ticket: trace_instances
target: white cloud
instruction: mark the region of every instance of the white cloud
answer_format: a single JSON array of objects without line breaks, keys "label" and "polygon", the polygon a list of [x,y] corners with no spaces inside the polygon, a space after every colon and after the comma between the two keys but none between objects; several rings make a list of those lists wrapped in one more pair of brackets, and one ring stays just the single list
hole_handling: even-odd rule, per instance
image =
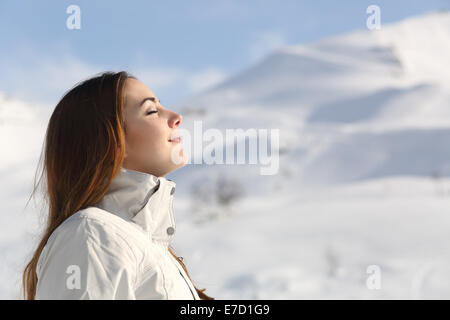
[{"label": "white cloud", "polygon": [[68,90],[78,82],[101,71],[97,68],[69,54],[64,54],[57,57],[43,56],[38,56],[31,54],[24,56],[17,60],[0,61],[0,68],[2,71],[2,77],[0,81],[1,90],[6,92],[10,96],[27,100],[37,100],[41,102],[55,102]]},{"label": "white cloud", "polygon": [[112,68],[102,65],[95,65],[85,61],[71,54],[68,48],[60,48],[51,54],[30,48],[26,48],[17,54],[6,59],[0,59],[0,69],[2,73],[0,80],[0,90],[4,92],[9,96],[33,103],[37,102],[49,105],[55,105],[64,94],[79,82],[104,71],[118,71],[123,70],[128,71],[139,79],[157,95],[162,97],[162,101],[171,104],[184,97],[198,92],[216,84],[225,78],[225,73],[215,67],[208,67],[196,73],[186,68],[165,65],[154,58],[137,54],[133,60],[126,65],[117,65]]},{"label": "white cloud", "polygon": [[249,55],[252,61],[260,60],[262,58],[266,55],[279,48],[285,46],[287,42],[285,34],[279,31],[269,31],[261,33],[256,35],[254,42],[251,43],[249,47]]},{"label": "white cloud", "polygon": [[214,67],[210,67],[196,74],[189,76],[187,82],[190,92],[195,93],[206,89],[212,87],[217,84],[224,80],[226,76],[224,72]]}]

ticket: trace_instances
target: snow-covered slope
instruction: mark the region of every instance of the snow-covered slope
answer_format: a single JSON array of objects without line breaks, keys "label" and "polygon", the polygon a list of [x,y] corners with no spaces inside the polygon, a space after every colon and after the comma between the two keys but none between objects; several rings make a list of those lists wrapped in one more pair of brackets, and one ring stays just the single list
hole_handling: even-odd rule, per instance
[{"label": "snow-covered slope", "polygon": [[[437,12],[422,16],[410,18],[398,23],[382,26],[381,30],[363,30],[319,41],[313,44],[285,47],[278,50],[257,64],[198,96],[184,101],[183,105],[191,110],[196,108],[205,111],[204,117],[185,115],[185,126],[189,127],[192,121],[203,119],[205,128],[280,128],[280,145],[288,151],[280,160],[287,165],[295,163],[298,181],[319,182],[343,182],[376,176],[407,175],[427,175],[450,165],[445,139],[440,139],[443,129],[450,127],[450,12]],[[411,157],[415,158],[415,164],[399,168],[398,162]]]},{"label": "snow-covered slope", "polygon": [[[190,128],[194,120],[202,119],[205,128],[279,128],[282,149],[279,174],[274,176],[260,176],[253,166],[206,166],[188,167],[174,173],[180,192],[187,191],[191,184],[202,184],[219,170],[240,179],[248,193],[242,202],[237,203],[232,216],[200,227],[191,225],[188,218],[196,210],[189,210],[188,204],[197,200],[182,196],[176,205],[180,219],[179,236],[174,244],[184,253],[196,252],[191,258],[193,277],[214,296],[221,298],[272,299],[348,298],[353,299],[449,299],[450,287],[445,279],[450,263],[448,244],[450,179],[450,147],[450,12],[438,12],[383,26],[380,31],[360,31],[311,44],[280,49],[259,63],[198,96],[186,100],[184,126]],[[369,266],[379,267],[381,284],[380,290],[370,290],[367,285]]]},{"label": "snow-covered slope", "polygon": [[398,23],[382,26],[381,30],[371,31],[367,30],[359,31],[305,45],[293,46],[281,48],[257,64],[220,84],[201,95],[184,102],[203,108],[233,107],[233,103],[246,101],[263,105],[276,107],[293,105],[310,107],[346,97],[353,97],[391,87],[409,87],[422,83],[434,83],[449,86],[449,71],[450,63],[448,56],[450,49],[450,12],[436,12],[428,15],[410,18]]}]

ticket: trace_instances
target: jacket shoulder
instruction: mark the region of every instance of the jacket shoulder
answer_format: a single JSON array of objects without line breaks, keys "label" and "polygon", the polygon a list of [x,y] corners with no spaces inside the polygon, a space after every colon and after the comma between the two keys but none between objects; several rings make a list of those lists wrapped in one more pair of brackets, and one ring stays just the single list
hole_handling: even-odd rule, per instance
[{"label": "jacket shoulder", "polygon": [[117,215],[97,207],[92,206],[78,211],[66,220],[60,227],[64,228],[63,224],[72,225],[76,225],[82,223],[84,223],[86,227],[85,231],[94,237],[101,238],[103,232],[107,232],[122,240],[122,242],[135,251],[142,251],[143,247],[141,246],[148,237],[141,227],[129,219],[129,221]]},{"label": "jacket shoulder", "polygon": [[137,232],[136,229],[126,221],[119,217],[99,208],[93,207],[89,207],[78,211],[63,222],[53,233],[50,237],[60,237],[64,233],[66,238],[71,236],[80,237],[84,237],[103,245],[110,245],[114,243],[125,250],[129,250],[135,254],[135,249],[129,235]]},{"label": "jacket shoulder", "polygon": [[[133,296],[139,270],[139,265],[135,251],[120,229],[110,221],[108,215],[95,209],[80,210],[64,221],[51,235],[39,258],[37,270],[38,282],[36,297],[40,299],[55,298],[96,298],[100,299],[119,298],[123,297],[128,298]],[[70,286],[71,272],[78,277],[78,287],[73,290],[75,286]]]}]

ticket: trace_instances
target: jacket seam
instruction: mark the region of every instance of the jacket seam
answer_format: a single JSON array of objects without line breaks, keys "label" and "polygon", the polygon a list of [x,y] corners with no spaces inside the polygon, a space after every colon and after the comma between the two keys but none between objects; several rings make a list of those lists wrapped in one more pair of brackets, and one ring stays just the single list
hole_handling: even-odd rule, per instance
[{"label": "jacket seam", "polygon": [[163,278],[163,287],[166,294],[166,300],[169,300],[169,296],[168,293],[166,280],[164,272],[162,271],[160,265],[159,268]]},{"label": "jacket seam", "polygon": [[[135,262],[135,274],[133,283],[133,287],[134,291],[137,285],[137,280],[139,275],[139,271],[140,263],[138,263],[138,260],[135,252],[131,245],[128,242],[123,235],[120,234],[120,232],[116,226],[109,224],[105,223],[103,220],[96,218],[85,216],[80,216],[75,220],[84,220],[82,219],[94,221],[99,223],[103,226],[109,227],[114,230],[114,234],[118,236],[126,245],[131,252],[134,258]],[[120,241],[118,241],[118,245],[122,248],[124,249]],[[91,236],[93,236],[91,232],[87,231]],[[100,243],[102,242],[97,242]]]},{"label": "jacket seam", "polygon": [[[104,247],[104,245],[103,244],[92,237],[90,236],[88,236],[86,241],[88,242],[86,243],[91,243],[100,247]],[[116,289],[112,280],[110,276],[106,271],[105,273],[107,278],[108,278],[110,286],[114,290]],[[118,261],[120,261],[120,259],[114,258]]]}]

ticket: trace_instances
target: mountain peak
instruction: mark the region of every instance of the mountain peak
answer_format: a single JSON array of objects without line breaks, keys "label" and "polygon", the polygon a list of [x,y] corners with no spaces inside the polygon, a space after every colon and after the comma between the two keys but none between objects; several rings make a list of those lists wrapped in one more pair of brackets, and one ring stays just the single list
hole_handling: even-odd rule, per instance
[{"label": "mountain peak", "polygon": [[307,55],[321,57],[325,60],[352,64],[379,64],[392,63],[402,67],[408,78],[432,80],[439,79],[449,79],[450,58],[450,10],[442,11],[436,11],[423,15],[410,17],[404,20],[392,23],[382,24],[381,30],[359,30],[323,39],[310,44],[303,44],[283,47],[278,50],[278,54]]}]

